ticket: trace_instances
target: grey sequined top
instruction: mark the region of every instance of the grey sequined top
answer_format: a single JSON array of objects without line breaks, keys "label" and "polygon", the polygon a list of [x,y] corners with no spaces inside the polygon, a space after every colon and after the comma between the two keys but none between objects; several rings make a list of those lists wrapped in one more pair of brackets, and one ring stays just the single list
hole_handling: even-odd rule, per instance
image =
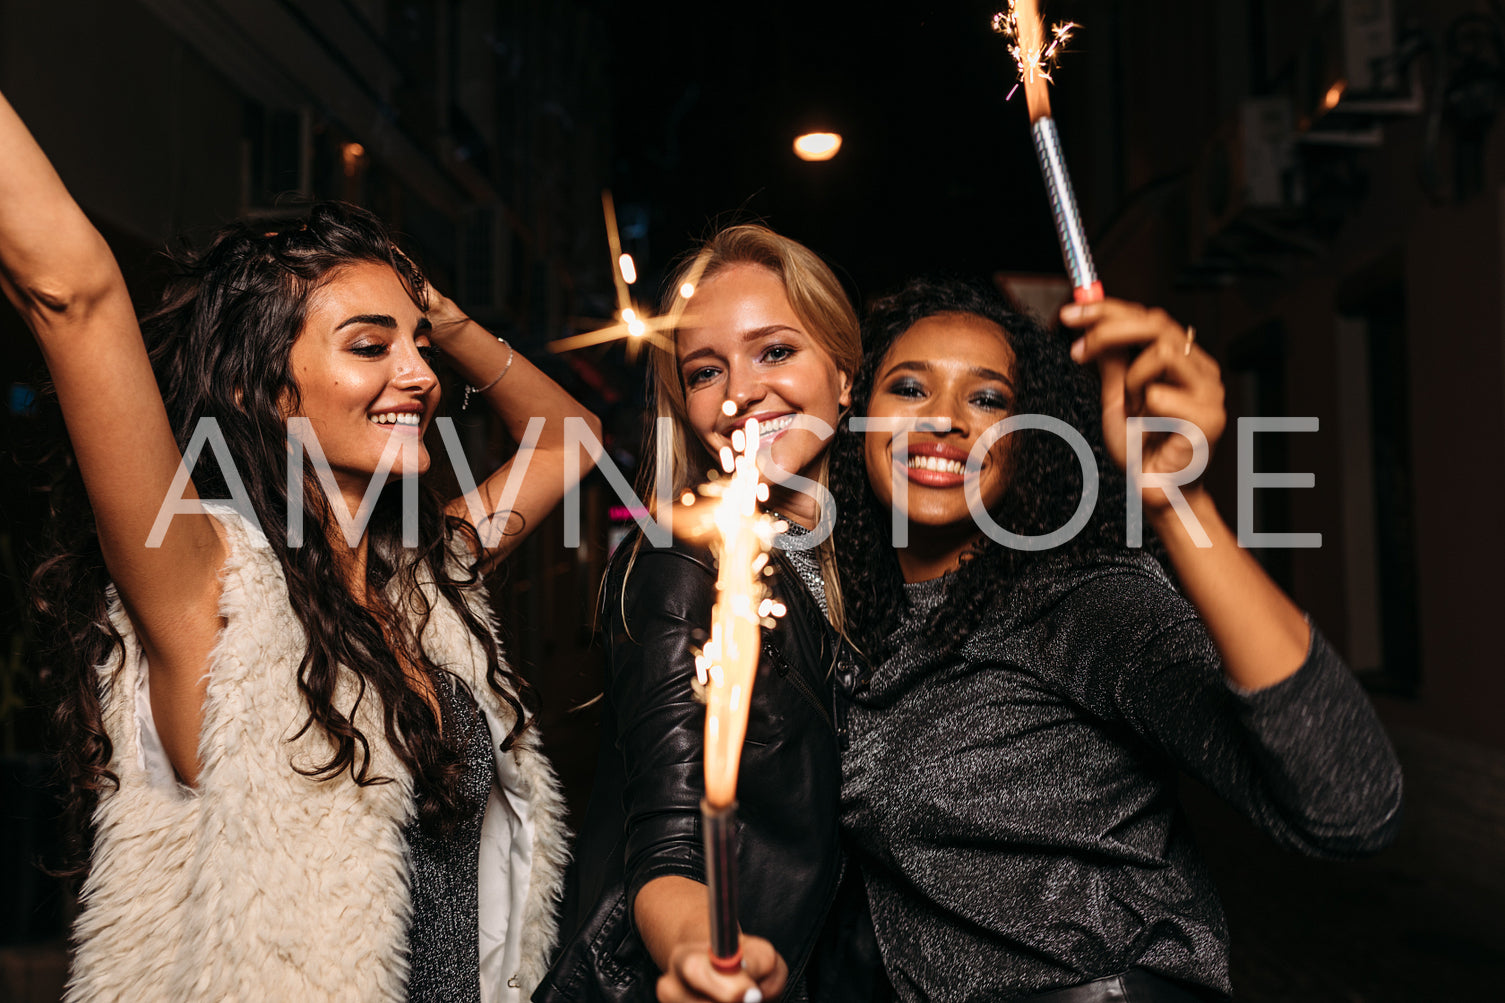
[{"label": "grey sequined top", "polygon": [[785,532],[774,538],[774,544],[784,555],[812,596],[816,599],[822,613],[829,617],[824,581],[816,549],[796,549],[789,547],[788,540],[799,540],[809,536],[811,531],[786,519],[788,527]]},{"label": "grey sequined top", "polygon": [[489,727],[474,699],[464,686],[454,684],[441,704],[444,730],[466,736],[465,772],[459,794],[464,815],[457,828],[447,837],[423,830],[415,816],[404,832],[408,844],[412,910],[409,932],[409,968],[408,999],[414,1003],[480,1003],[478,916],[478,864],[482,822],[496,771]]},{"label": "grey sequined top", "polygon": [[1230,992],[1226,920],[1175,796],[1178,769],[1201,778],[1282,844],[1316,854],[1342,856],[1378,849],[1394,837],[1400,803],[1400,774],[1392,749],[1359,685],[1314,628],[1307,660],[1294,676],[1264,690],[1245,694],[1230,687],[1202,623],[1151,557],[1115,552],[1086,567],[1044,563],[994,606],[957,655],[945,656],[920,641],[920,623],[943,599],[952,577],[907,586],[912,611],[895,635],[895,654],[860,685],[850,712],[851,747],[843,753],[842,823],[862,867],[886,969],[901,999],[935,1001],[1006,1000],[1116,974],[1135,965],[1224,994]]}]

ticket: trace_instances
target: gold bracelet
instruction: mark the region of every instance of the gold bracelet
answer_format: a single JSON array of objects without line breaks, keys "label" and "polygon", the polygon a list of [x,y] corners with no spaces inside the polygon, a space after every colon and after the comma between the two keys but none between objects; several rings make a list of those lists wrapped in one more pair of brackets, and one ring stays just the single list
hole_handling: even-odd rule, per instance
[{"label": "gold bracelet", "polygon": [[500,373],[491,381],[483,387],[475,387],[467,384],[465,391],[461,409],[464,410],[468,408],[472,394],[484,394],[497,384],[509,371],[515,356],[515,350],[506,340],[498,335],[497,340],[502,344],[507,346],[509,350],[509,356]]}]

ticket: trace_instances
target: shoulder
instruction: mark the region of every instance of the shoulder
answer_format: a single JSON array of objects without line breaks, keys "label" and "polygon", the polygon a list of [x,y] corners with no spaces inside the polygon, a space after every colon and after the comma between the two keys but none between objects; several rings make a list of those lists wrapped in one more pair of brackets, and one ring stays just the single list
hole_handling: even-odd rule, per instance
[{"label": "shoulder", "polygon": [[714,599],[716,575],[714,560],[708,550],[676,540],[668,547],[655,547],[635,534],[623,540],[611,557],[602,584],[600,606],[605,620],[637,622],[645,617],[667,616],[678,619],[705,620]]},{"label": "shoulder", "polygon": [[205,501],[201,503],[204,512],[209,515],[216,530],[229,546],[259,550],[270,550],[271,546],[254,512],[245,511],[226,501]]},{"label": "shoulder", "polygon": [[620,544],[609,560],[603,584],[603,594],[639,595],[680,587],[714,587],[717,566],[709,550],[677,539],[668,547],[655,547],[635,532]]},{"label": "shoulder", "polygon": [[1007,589],[1001,590],[984,622],[993,630],[1044,629],[1055,642],[1071,650],[1083,647],[1099,652],[1113,651],[1120,656],[1143,647],[1164,631],[1188,625],[1200,628],[1197,614],[1156,559],[1142,550],[1104,549],[1035,564]]},{"label": "shoulder", "polygon": [[1175,587],[1163,566],[1149,553],[1138,549],[1115,548],[1091,550],[1067,557],[1039,562],[1020,577],[1020,584],[1026,587],[1049,590],[1059,602],[1068,604],[1107,599],[1126,601],[1153,595],[1176,595]]},{"label": "shoulder", "polygon": [[1062,583],[1061,607],[1115,623],[1130,620],[1159,622],[1164,618],[1178,619],[1195,615],[1190,603],[1182,596],[1161,564],[1152,556],[1141,550],[1093,551],[1084,558],[1056,571]]}]

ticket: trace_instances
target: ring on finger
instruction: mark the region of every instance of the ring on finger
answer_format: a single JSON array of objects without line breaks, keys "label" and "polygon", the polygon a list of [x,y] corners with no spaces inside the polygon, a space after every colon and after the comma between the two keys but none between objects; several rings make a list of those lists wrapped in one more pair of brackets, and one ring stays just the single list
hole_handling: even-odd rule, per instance
[{"label": "ring on finger", "polygon": [[1183,354],[1189,356],[1192,350],[1196,335],[1194,326],[1189,325],[1186,329],[1186,336]]}]

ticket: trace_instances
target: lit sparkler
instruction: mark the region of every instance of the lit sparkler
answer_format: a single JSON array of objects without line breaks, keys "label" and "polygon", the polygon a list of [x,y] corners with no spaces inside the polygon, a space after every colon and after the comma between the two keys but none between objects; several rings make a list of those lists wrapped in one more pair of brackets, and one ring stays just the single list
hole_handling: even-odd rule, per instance
[{"label": "lit sparkler", "polygon": [[1095,269],[1051,110],[1048,87],[1055,59],[1077,25],[1068,22],[1052,26],[1050,43],[1046,43],[1044,29],[1035,0],[1010,0],[1007,9],[994,17],[993,28],[1009,38],[1009,50],[1018,65],[1021,84],[1025,91],[1034,143],[1052,205],[1054,219],[1066,267],[1073,285],[1073,297],[1079,304],[1103,299],[1103,291]]},{"label": "lit sparkler", "polygon": [[700,268],[696,269],[676,300],[669,316],[657,317],[632,301],[628,286],[636,281],[636,266],[630,255],[623,252],[612,193],[607,190],[602,192],[602,204],[612,264],[613,280],[616,296],[618,322],[604,327],[550,342],[548,348],[557,353],[588,347],[616,340],[629,339],[629,355],[634,357],[637,343],[645,341],[665,350],[672,350],[672,345],[662,336],[662,332],[673,329],[679,323],[685,304],[693,293],[693,284],[699,280]]},{"label": "lit sparkler", "polygon": [[721,466],[729,475],[702,488],[703,494],[718,496],[711,513],[718,564],[717,591],[709,639],[696,658],[696,672],[707,702],[704,757],[705,791],[702,810],[711,924],[712,962],[721,971],[735,971],[741,966],[740,933],[737,915],[735,792],[752,690],[759,662],[761,627],[785,611],[771,596],[762,582],[774,536],[787,526],[757,508],[769,496],[767,483],[760,483],[756,463],[759,436],[757,420],[750,418],[745,427],[733,433],[733,445],[721,450]]},{"label": "lit sparkler", "polygon": [[1030,13],[1025,18],[1032,23],[1021,31],[1019,0],[1010,0],[1006,9],[995,14],[992,20],[992,29],[1005,37],[1010,55],[1014,58],[1019,69],[1019,81],[1005,98],[1010,101],[1020,85],[1038,77],[1053,82],[1051,75],[1058,57],[1074,31],[1080,26],[1073,22],[1059,22],[1051,26],[1051,40],[1048,46],[1043,44],[1040,20],[1032,0],[1025,0]]}]

